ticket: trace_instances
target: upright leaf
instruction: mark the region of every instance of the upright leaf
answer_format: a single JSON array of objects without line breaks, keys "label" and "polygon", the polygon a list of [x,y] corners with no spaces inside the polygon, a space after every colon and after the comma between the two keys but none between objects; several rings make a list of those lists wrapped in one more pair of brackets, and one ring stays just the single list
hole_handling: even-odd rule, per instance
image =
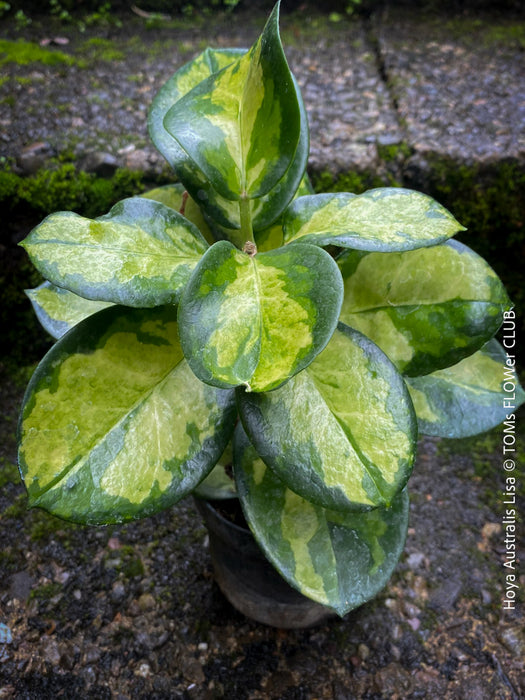
[{"label": "upright leaf", "polygon": [[486,262],[466,246],[454,241],[449,241],[443,245],[399,253],[366,253],[347,251],[338,260],[345,282],[345,293],[340,320],[370,337],[390,358],[401,372],[409,376],[426,374],[454,364],[479,349],[495,334],[503,319],[503,312],[511,306],[501,281]]},{"label": "upright leaf", "polygon": [[75,325],[85,318],[111,305],[111,302],[102,302],[87,300],[65,289],[56,286],[46,281],[37,287],[26,291],[38,319],[46,331],[57,340]]},{"label": "upright leaf", "polygon": [[396,496],[390,509],[377,509],[364,513],[343,513],[322,508],[304,499],[289,489],[264,463],[250,444],[239,425],[234,436],[235,475],[239,497],[248,523],[261,549],[283,577],[304,595],[331,608],[342,616],[374,597],[387,583],[403,550],[408,524],[408,495],[406,489]]},{"label": "upright leaf", "polygon": [[419,192],[402,188],[377,188],[358,195],[347,193],[332,193],[312,195],[299,198],[288,208],[284,222],[285,242],[300,241],[320,245],[334,245],[358,250],[377,251],[401,251],[434,245],[444,241],[459,231],[465,230],[446,209],[430,197]]},{"label": "upright leaf", "polygon": [[67,211],[52,214],[36,227],[22,243],[33,263],[43,276],[53,283],[87,299],[109,302],[135,307],[147,307],[176,302],[191,273],[208,246],[198,229],[186,219],[164,204],[139,197],[135,197],[118,202],[107,215],[92,220]]},{"label": "upright leaf", "polygon": [[237,395],[240,415],[245,429],[258,454],[289,488],[306,499],[321,506],[346,511],[363,509],[391,504],[396,495],[406,484],[414,462],[417,434],[415,416],[405,383],[390,361],[373,343],[356,331],[340,324],[325,349],[306,369],[281,387],[269,393],[251,394],[239,389]]},{"label": "upright leaf", "polygon": [[300,136],[300,111],[293,79],[287,64],[279,37],[279,13],[277,4],[269,19],[261,36],[247,54],[238,59],[231,65],[205,79],[173,105],[164,119],[164,127],[174,137],[219,194],[229,200],[250,199],[265,195],[280,181],[293,162]]},{"label": "upright leaf", "polygon": [[19,464],[28,492],[31,505],[42,507],[63,518],[90,524],[117,522],[146,516],[170,506],[192,490],[210,471],[221,455],[231,435],[236,415],[233,392],[215,389],[199,382],[185,362],[178,339],[174,308],[170,306],[150,310],[128,309],[115,306],[99,312],[78,324],[53,347],[38,366],[25,395],[19,428]]},{"label": "upright leaf", "polygon": [[[437,371],[425,376],[408,378],[407,382],[417,415],[420,433],[449,438],[460,438],[478,434],[495,427],[505,420],[507,416],[525,402],[525,394],[518,381],[514,367],[515,358],[510,358],[497,341],[492,339],[482,349],[453,366]],[[512,391],[505,393],[504,388],[507,382]]]},{"label": "upright leaf", "polygon": [[179,309],[180,338],[184,353],[192,369],[201,380],[221,388],[242,385],[254,391],[269,391],[282,383],[308,365],[327,343],[337,323],[342,295],[342,281],[336,264],[326,252],[313,246],[299,244],[251,256],[237,249],[227,241],[220,241],[212,246],[197,267],[181,299]]},{"label": "upright leaf", "polygon": [[[236,241],[235,229],[240,229],[240,217],[239,204],[220,195],[196,163],[181,147],[175,138],[165,129],[164,120],[169,110],[185,95],[207,78],[225,68],[247,52],[242,49],[206,49],[204,52],[178,70],[159,91],[152,104],[148,120],[150,135],[158,150],[163,154],[195,201],[216,223],[226,229],[223,237]],[[249,213],[254,231],[267,228],[281,213],[290,201],[300,182],[306,167],[309,149],[307,116],[298,86],[292,75],[295,94],[299,109],[300,122],[299,139],[293,160],[276,187],[264,196],[249,201]]]},{"label": "upright leaf", "polygon": [[218,72],[246,53],[245,49],[213,49],[207,48],[195,58],[181,67],[161,88],[157,93],[152,103],[148,116],[148,127],[150,136],[156,147],[176,172],[187,167],[191,170],[193,164],[189,157],[174,138],[166,129],[164,125],[164,118],[171,107],[186,94],[205,79]]}]

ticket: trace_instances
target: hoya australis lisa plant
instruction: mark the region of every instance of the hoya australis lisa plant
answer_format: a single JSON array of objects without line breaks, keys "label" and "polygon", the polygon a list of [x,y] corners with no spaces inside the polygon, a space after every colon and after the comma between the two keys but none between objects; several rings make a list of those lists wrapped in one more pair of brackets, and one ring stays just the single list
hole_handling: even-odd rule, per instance
[{"label": "hoya australis lisa plant", "polygon": [[[277,5],[260,37],[249,51],[208,49],[173,75],[155,97],[148,122],[152,139],[181,182],[118,203],[107,215],[91,220],[70,212],[52,213],[21,244],[47,282],[28,292],[43,326],[58,340],[34,372],[25,396],[19,426],[19,463],[31,504],[82,524],[116,523],[147,516],[169,507],[190,493],[218,496],[236,491],[248,523],[264,554],[293,587],[342,615],[372,597],[387,582],[403,549],[408,519],[407,483],[414,461],[418,432],[449,437],[468,435],[496,426],[504,417],[501,386],[505,353],[493,338],[510,306],[504,287],[487,263],[466,246],[449,239],[462,228],[447,210],[420,192],[395,188],[374,189],[363,194],[313,194],[305,174],[308,152],[307,119],[298,86],[288,67],[280,41]],[[223,467],[232,444],[234,484]]]}]

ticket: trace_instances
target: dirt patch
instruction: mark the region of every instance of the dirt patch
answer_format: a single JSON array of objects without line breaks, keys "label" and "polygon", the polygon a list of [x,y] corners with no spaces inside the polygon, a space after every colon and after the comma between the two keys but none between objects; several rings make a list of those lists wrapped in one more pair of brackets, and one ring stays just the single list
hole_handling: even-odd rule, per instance
[{"label": "dirt patch", "polygon": [[418,461],[411,482],[411,521],[405,554],[388,586],[375,600],[341,619],[310,630],[282,631],[246,620],[225,601],[213,581],[207,548],[207,535],[190,499],[156,517],[123,526],[84,528],[61,521],[37,510],[28,511],[15,465],[15,428],[25,377],[11,378],[3,369],[1,385],[0,464],[0,541],[0,622],[8,626],[13,640],[0,646],[0,697],[21,700],[52,698],[250,698],[457,698],[514,700],[525,693],[525,643],[521,613],[501,610],[504,584],[500,449],[501,435],[497,430],[488,438],[463,444],[427,439],[421,441]]}]

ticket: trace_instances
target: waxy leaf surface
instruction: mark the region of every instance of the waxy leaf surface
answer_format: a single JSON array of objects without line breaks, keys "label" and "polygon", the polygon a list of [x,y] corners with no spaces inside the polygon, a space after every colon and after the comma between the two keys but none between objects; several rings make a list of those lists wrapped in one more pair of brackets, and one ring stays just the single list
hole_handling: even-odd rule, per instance
[{"label": "waxy leaf surface", "polygon": [[111,305],[111,302],[100,302],[85,299],[65,289],[58,287],[46,281],[37,287],[26,291],[38,319],[46,331],[57,340],[75,325],[85,318]]},{"label": "waxy leaf surface", "polygon": [[164,121],[165,126],[208,179],[219,194],[228,199],[237,200],[243,197],[254,198],[268,193],[284,175],[293,161],[299,140],[300,114],[293,80],[284,55],[279,36],[277,5],[267,23],[262,35],[248,52],[229,66],[201,82],[174,105],[168,112]]},{"label": "waxy leaf surface", "polygon": [[449,438],[461,438],[484,432],[499,425],[525,401],[525,394],[518,381],[513,365],[508,363],[508,355],[494,338],[486,344],[482,349],[453,366],[437,371],[426,376],[407,378],[408,387],[416,411],[420,433]]},{"label": "waxy leaf surface", "polygon": [[419,192],[402,188],[377,188],[358,195],[346,193],[318,194],[299,198],[288,208],[284,222],[285,243],[299,240],[319,245],[335,245],[359,250],[376,251],[403,251],[433,245],[445,240],[464,229],[447,210],[430,197]]},{"label": "waxy leaf surface", "polygon": [[343,513],[314,505],[289,489],[261,459],[238,425],[234,438],[234,467],[238,493],[248,523],[259,545],[269,560],[289,583],[304,595],[331,608],[341,616],[375,596],[387,583],[402,553],[407,532],[409,503],[406,489],[396,496],[390,509],[379,508],[363,513]]},{"label": "waxy leaf surface", "polygon": [[[297,83],[288,69],[278,35],[278,13],[274,12],[260,41],[248,52],[234,50],[206,51],[181,69],[167,82],[153,102],[149,118],[150,133],[155,144],[168,160],[191,195],[213,220],[227,229],[239,229],[241,225],[239,198],[244,194],[247,198],[246,205],[253,230],[266,229],[282,212],[299,186],[306,167],[309,147],[307,116]],[[250,173],[257,179],[263,178],[259,192],[242,179]],[[236,241],[236,235],[233,230],[227,238]]]},{"label": "waxy leaf surface", "polygon": [[454,364],[479,349],[495,334],[503,319],[503,312],[511,306],[500,279],[483,259],[467,247],[455,241],[449,241],[443,245],[400,253],[363,253],[356,251],[346,251],[338,260],[345,282],[345,293],[340,320],[365,334],[381,347],[402,373],[411,376],[426,374]]},{"label": "waxy leaf surface", "polygon": [[216,242],[214,238],[200,208],[191,196],[189,196],[182,183],[172,183],[172,184],[161,186],[148,191],[139,196],[163,203],[181,214],[198,228],[200,232],[210,245]]},{"label": "waxy leaf surface", "polygon": [[256,394],[237,389],[237,397],[241,419],[250,440],[265,463],[294,491],[310,501],[324,507],[349,511],[391,504],[395,496],[406,485],[414,460],[417,436],[416,420],[406,386],[401,376],[381,350],[360,333],[340,324],[325,349],[306,369],[281,387],[269,393]]},{"label": "waxy leaf surface", "polygon": [[181,298],[179,309],[179,332],[184,353],[192,369],[202,381],[221,387],[245,386],[254,391],[268,391],[278,386],[308,365],[325,346],[336,327],[342,296],[342,282],[336,262],[324,251],[314,246],[299,244],[251,256],[240,251],[227,241],[220,241],[210,248],[197,267]]},{"label": "waxy leaf surface", "polygon": [[198,229],[186,219],[164,204],[140,197],[134,197],[120,202],[106,215],[93,220],[68,212],[58,212],[47,217],[22,243],[34,264],[44,277],[56,285],[67,289],[87,299],[110,302],[136,307],[147,307],[176,302],[193,269],[209,246]]},{"label": "waxy leaf surface", "polygon": [[148,127],[153,143],[166,159],[195,201],[213,218],[225,226],[234,226],[239,219],[239,210],[238,203],[227,200],[219,195],[196,164],[167,130],[164,125],[164,120],[170,108],[202,81],[227,66],[246,53],[244,49],[228,49],[216,50],[208,48],[201,54],[178,70],[161,88],[153,101],[148,117]]},{"label": "waxy leaf surface", "polygon": [[209,500],[217,500],[237,497],[235,483],[233,479],[232,464],[233,459],[232,448],[232,442],[230,442],[219,460],[208,476],[196,487],[193,494],[199,498]]},{"label": "waxy leaf surface", "polygon": [[245,49],[213,49],[207,48],[194,59],[184,65],[173,75],[166,82],[157,93],[152,103],[148,116],[148,126],[150,137],[158,150],[175,170],[184,169],[184,162],[189,163],[189,169],[193,165],[189,157],[174,138],[166,129],[164,125],[164,118],[171,107],[179,100],[205,79],[218,72],[246,53]]},{"label": "waxy leaf surface", "polygon": [[38,366],[25,395],[19,428],[19,462],[31,505],[41,507],[63,518],[90,524],[117,522],[146,516],[168,507],[190,492],[211,470],[223,452],[232,432],[236,414],[233,392],[216,389],[201,383],[192,373],[184,359],[178,339],[175,310],[172,306],[143,310],[116,306],[103,310],[78,324],[53,347]]}]

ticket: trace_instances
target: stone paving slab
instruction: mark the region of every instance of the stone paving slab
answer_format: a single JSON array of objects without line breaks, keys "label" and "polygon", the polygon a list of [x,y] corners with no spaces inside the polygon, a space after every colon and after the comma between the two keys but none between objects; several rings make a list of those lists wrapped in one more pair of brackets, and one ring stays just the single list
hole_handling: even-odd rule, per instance
[{"label": "stone paving slab", "polygon": [[428,17],[420,27],[417,17],[387,9],[375,23],[381,58],[399,121],[404,127],[408,144],[417,153],[433,152],[464,162],[485,162],[497,159],[525,157],[525,98],[524,23],[502,16],[491,20],[471,17]]},{"label": "stone paving slab", "polygon": [[[419,156],[435,154],[465,162],[512,158],[525,161],[525,72],[523,68],[523,37],[525,21],[510,19],[445,20],[388,10],[365,20],[334,23],[310,14],[282,16],[283,41],[288,59],[302,89],[311,127],[311,169],[320,172],[374,171],[380,175],[393,166],[385,161],[383,148],[404,143],[404,153]],[[160,172],[164,163],[149,142],[146,126],[147,109],[156,91],[174,71],[206,46],[249,46],[263,26],[264,16],[241,18],[233,15],[228,21],[189,30],[183,28],[148,31],[132,17],[119,29],[88,31],[83,34],[60,28],[70,43],[56,48],[72,58],[72,65],[5,64],[0,67],[5,79],[0,86],[0,156],[18,159],[26,171],[34,170],[49,154],[71,152],[80,165],[93,166],[93,153],[106,153],[118,165]],[[26,29],[26,38],[36,42],[49,37],[37,24]],[[0,25],[0,37],[13,38],[13,28]],[[47,145],[35,151],[34,144],[41,142]]]}]

